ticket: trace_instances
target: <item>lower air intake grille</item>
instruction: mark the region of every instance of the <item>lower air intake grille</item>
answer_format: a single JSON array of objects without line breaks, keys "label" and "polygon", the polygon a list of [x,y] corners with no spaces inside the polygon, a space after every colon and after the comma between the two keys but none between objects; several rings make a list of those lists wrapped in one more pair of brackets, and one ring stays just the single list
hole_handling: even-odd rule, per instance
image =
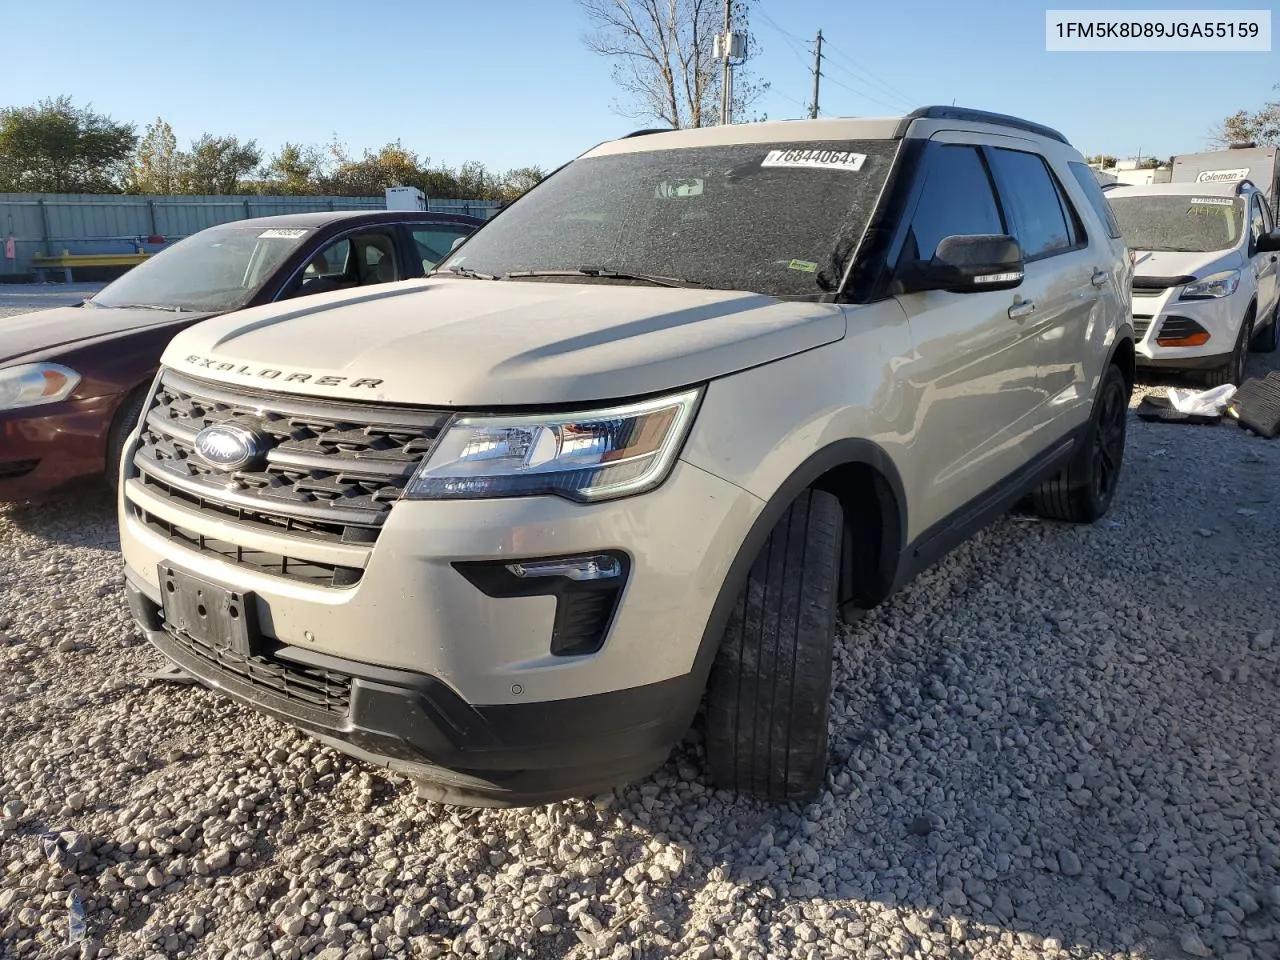
[{"label": "lower air intake grille", "polygon": [[327,670],[290,665],[262,656],[246,657],[226,649],[217,649],[182,632],[174,631],[169,633],[170,638],[188,653],[204,661],[216,670],[231,675],[258,688],[289,700],[335,715],[345,715],[349,709],[351,694],[351,679],[348,675]]}]

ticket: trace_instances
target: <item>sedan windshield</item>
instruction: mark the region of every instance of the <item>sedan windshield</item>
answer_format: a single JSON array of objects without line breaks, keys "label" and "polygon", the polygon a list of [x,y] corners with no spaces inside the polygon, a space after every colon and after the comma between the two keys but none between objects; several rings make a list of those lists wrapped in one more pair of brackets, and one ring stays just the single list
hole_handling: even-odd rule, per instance
[{"label": "sedan windshield", "polygon": [[143,307],[172,310],[221,312],[238,309],[251,299],[297,249],[311,231],[307,229],[250,227],[232,224],[210,228],[188,237],[140,264],[103,289],[90,303],[100,307]]},{"label": "sedan windshield", "polygon": [[1243,225],[1243,206],[1239,198],[1221,197],[1200,197],[1188,195],[1149,195],[1108,198],[1120,225],[1122,234],[1130,249],[1157,252],[1206,252],[1229,249],[1239,241]]},{"label": "sedan windshield", "polygon": [[777,297],[815,298],[838,287],[849,259],[865,230],[892,163],[897,140],[737,145],[636,151],[576,160],[522,198],[441,265],[441,270],[478,279],[539,279],[550,282],[643,284],[750,291]]}]

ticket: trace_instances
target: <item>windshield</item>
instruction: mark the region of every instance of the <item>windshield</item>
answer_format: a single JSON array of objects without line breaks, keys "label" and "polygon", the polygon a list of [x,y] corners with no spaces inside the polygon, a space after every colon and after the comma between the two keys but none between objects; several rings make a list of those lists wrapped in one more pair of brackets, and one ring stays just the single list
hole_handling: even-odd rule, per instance
[{"label": "windshield", "polygon": [[[891,166],[898,141],[869,141],[740,145],[639,151],[577,160],[522,198],[441,265],[441,269],[499,277],[527,271],[570,271],[560,282],[646,282],[608,273],[681,280],[691,286],[748,291],[779,297],[815,297],[838,288],[848,259],[862,235]],[[584,267],[594,275],[576,274]]]},{"label": "windshield", "polygon": [[227,225],[208,229],[184,239],[140,264],[106,287],[90,301],[94,305],[104,307],[142,306],[193,311],[226,311],[238,309],[250,300],[299,246],[311,230],[298,228],[272,228]]},{"label": "windshield", "polygon": [[1108,197],[1121,228],[1122,235],[1130,249],[1148,251],[1206,252],[1229,249],[1240,240],[1243,222],[1243,208],[1239,198],[1166,195]]}]

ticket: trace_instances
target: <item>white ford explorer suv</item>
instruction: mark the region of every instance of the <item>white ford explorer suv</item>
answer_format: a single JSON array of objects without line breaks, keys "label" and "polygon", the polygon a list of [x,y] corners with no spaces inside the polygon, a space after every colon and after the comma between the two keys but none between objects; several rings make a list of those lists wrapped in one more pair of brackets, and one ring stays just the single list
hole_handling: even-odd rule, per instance
[{"label": "white ford explorer suv", "polygon": [[361,758],[409,773],[423,795],[457,803],[524,804],[593,792],[647,774],[663,761],[704,702],[708,767],[717,784],[783,800],[808,797],[825,784],[835,619],[871,607],[970,533],[1024,498],[1047,517],[1088,523],[1109,509],[1121,467],[1135,352],[1127,308],[1132,266],[1091,171],[1060,134],[1034,123],[977,111],[929,107],[902,118],[779,122],[640,134],[598,146],[562,168],[463,243],[432,277],[257,308],[194,326],[171,343],[123,462],[119,519],[131,610],[151,643],[200,681]]},{"label": "white ford explorer suv", "polygon": [[1228,183],[1182,183],[1108,188],[1106,194],[1135,260],[1132,307],[1139,367],[1199,371],[1210,386],[1241,383],[1248,351],[1271,352],[1277,347],[1277,312],[1280,308],[1277,272],[1280,244],[1266,197],[1247,180]]}]

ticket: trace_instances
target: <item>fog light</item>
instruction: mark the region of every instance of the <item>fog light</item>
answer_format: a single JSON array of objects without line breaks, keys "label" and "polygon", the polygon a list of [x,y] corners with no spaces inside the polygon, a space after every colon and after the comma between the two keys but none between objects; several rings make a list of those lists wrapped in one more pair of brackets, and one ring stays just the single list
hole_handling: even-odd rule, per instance
[{"label": "fog light", "polygon": [[516,576],[521,578],[562,576],[574,581],[595,581],[616,578],[621,574],[621,564],[616,557],[599,555],[587,557],[536,561],[508,564],[507,569]]}]

